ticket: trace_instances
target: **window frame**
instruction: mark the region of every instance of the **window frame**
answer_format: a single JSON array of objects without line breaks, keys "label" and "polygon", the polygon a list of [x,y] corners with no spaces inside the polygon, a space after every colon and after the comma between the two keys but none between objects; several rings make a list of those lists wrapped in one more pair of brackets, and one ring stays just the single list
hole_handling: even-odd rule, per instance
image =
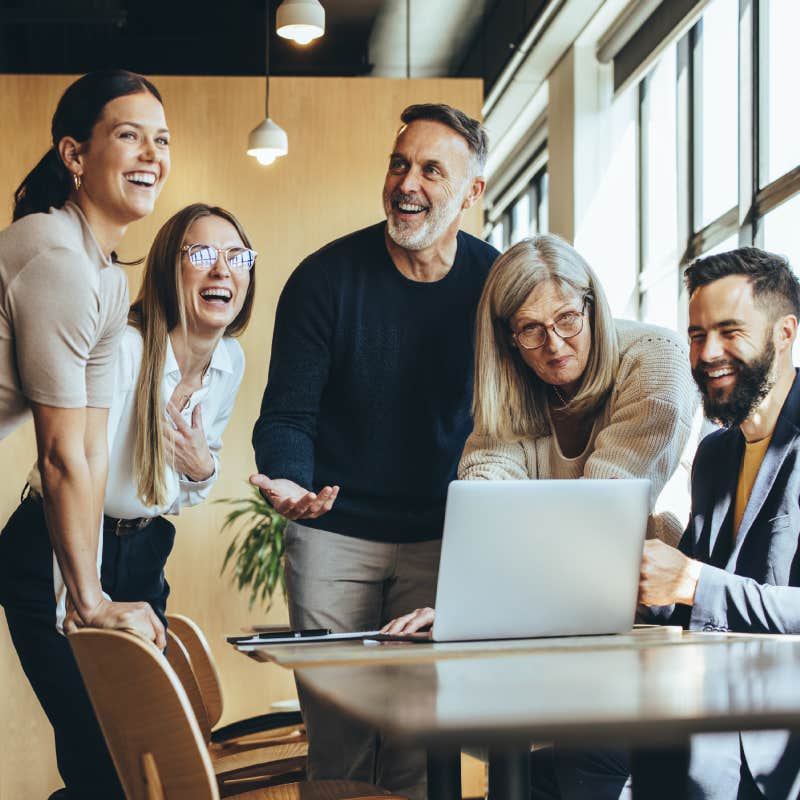
[{"label": "window frame", "polygon": [[[760,187],[760,177],[766,170],[766,146],[763,130],[768,121],[761,113],[761,97],[766,88],[764,52],[768,33],[763,12],[769,0],[739,0],[738,47],[738,196],[736,204],[701,228],[694,225],[697,193],[697,154],[699,126],[694,53],[701,44],[702,16],[677,40],[676,79],[677,84],[676,117],[678,150],[677,154],[678,242],[682,255],[675,267],[675,280],[679,282],[678,319],[685,322],[687,301],[681,275],[686,265],[732,236],[736,236],[740,246],[763,246],[763,219],[775,208],[800,193],[800,163],[765,185]],[[647,290],[654,278],[645,261],[645,234],[647,222],[645,162],[643,158],[645,129],[642,112],[647,86],[646,82],[654,67],[655,63],[637,83],[637,207],[641,223],[638,227],[637,312],[641,319]]]},{"label": "window frame", "polygon": [[[503,224],[502,245],[503,251],[510,246],[513,229],[514,211],[517,205],[524,197],[528,198],[530,219],[535,217],[538,234],[546,232],[543,228],[542,201],[543,188],[547,180],[547,144],[546,139],[526,164],[507,184],[507,189],[501,194],[493,205],[485,210],[483,236],[484,240],[489,241],[493,230],[499,224]],[[544,188],[545,198],[548,189]]]}]

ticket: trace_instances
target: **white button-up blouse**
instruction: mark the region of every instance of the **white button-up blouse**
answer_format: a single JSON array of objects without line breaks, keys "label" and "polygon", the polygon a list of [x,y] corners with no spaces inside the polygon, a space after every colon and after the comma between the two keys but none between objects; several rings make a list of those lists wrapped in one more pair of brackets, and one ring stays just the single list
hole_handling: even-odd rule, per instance
[{"label": "white button-up blouse", "polygon": [[[109,467],[104,510],[105,515],[120,518],[153,517],[163,514],[178,514],[182,507],[198,504],[206,498],[217,477],[223,432],[230,417],[244,371],[245,361],[243,350],[234,338],[223,337],[215,349],[200,388],[191,395],[188,405],[180,412],[189,425],[194,407],[200,403],[204,431],[215,466],[213,474],[207,480],[194,482],[167,466],[168,501],[162,506],[146,506],[137,495],[134,465],[136,422],[136,390],[142,357],[143,343],[140,333],[129,325],[125,330],[117,356],[114,395],[108,419]],[[173,349],[168,338],[166,358],[161,388],[164,405],[172,397],[181,377]]]}]

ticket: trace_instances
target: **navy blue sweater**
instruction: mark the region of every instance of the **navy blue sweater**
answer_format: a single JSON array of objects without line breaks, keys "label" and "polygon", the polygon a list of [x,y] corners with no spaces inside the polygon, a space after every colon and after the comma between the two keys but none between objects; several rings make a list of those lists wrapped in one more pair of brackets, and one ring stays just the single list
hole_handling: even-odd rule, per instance
[{"label": "navy blue sweater", "polygon": [[433,284],[406,279],[392,263],[384,238],[385,222],[340,238],[305,259],[289,278],[278,303],[267,386],[252,437],[259,471],[272,478],[287,478],[316,491],[327,485],[340,485],[340,492],[331,512],[302,524],[360,538],[396,543],[433,539],[441,536],[447,484],[455,478],[459,457],[471,428],[474,323],[477,305],[488,271],[497,254],[493,246],[459,231],[455,262],[446,276]]}]

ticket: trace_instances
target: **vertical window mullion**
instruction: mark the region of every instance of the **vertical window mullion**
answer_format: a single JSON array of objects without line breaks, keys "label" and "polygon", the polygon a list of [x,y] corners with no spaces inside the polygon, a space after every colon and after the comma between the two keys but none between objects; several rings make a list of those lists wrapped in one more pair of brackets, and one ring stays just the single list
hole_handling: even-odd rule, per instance
[{"label": "vertical window mullion", "polygon": [[637,228],[637,272],[636,295],[636,319],[641,321],[644,300],[643,293],[642,275],[645,268],[645,254],[646,226],[648,225],[646,204],[648,175],[646,171],[644,117],[643,110],[647,94],[647,78],[641,80],[637,88],[637,107],[636,166],[636,205],[639,221]]},{"label": "vertical window mullion", "polygon": [[539,202],[538,181],[535,175],[527,189],[529,200],[529,236],[537,235],[541,233],[539,225],[539,214],[538,212]]},{"label": "vertical window mullion", "polygon": [[683,266],[689,258],[689,252],[693,233],[694,207],[694,143],[692,89],[692,31],[682,37],[677,46],[676,73],[677,93],[676,125],[677,157],[677,195],[678,207],[677,222],[678,226],[677,237],[681,251],[681,263],[677,272],[679,305],[678,314],[679,330],[685,329],[688,322],[688,299],[682,277]]},{"label": "vertical window mullion", "polygon": [[757,22],[759,0],[739,0],[739,79],[738,84],[739,106],[739,193],[738,198],[739,246],[753,245],[763,240],[758,219],[755,212],[755,200],[758,189],[762,148],[766,142],[761,134],[759,120],[759,75],[760,71]]},{"label": "vertical window mullion", "polygon": [[702,93],[703,77],[702,73],[703,21],[702,16],[689,32],[688,40],[689,46],[690,92],[690,115],[691,191],[691,229],[693,233],[702,227],[703,189],[702,168],[699,162],[702,157],[702,142],[703,110],[701,99]]}]

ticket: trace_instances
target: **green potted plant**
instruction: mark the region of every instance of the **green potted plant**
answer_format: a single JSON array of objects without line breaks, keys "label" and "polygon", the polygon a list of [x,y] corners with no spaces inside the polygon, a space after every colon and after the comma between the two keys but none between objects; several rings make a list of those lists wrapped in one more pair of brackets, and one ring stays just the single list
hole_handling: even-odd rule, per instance
[{"label": "green potted plant", "polygon": [[234,530],[235,534],[226,552],[220,574],[224,572],[230,561],[233,566],[233,576],[239,590],[249,587],[250,594],[249,603],[251,608],[259,598],[267,611],[271,607],[275,590],[279,586],[285,599],[286,593],[284,571],[284,534],[286,520],[269,505],[257,488],[253,487],[250,497],[221,499],[217,501],[235,507],[226,516],[220,532]]}]

